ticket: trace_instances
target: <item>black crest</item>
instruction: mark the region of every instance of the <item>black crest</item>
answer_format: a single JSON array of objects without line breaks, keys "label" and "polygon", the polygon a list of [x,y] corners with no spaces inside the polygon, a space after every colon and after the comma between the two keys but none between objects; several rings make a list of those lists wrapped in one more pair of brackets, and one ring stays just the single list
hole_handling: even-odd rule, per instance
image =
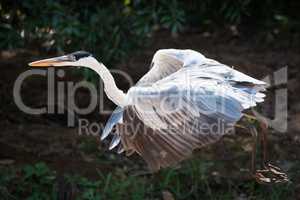
[{"label": "black crest", "polygon": [[92,54],[88,52],[84,51],[77,51],[70,54],[71,55],[76,59],[74,60],[78,60],[82,58],[92,56]]}]

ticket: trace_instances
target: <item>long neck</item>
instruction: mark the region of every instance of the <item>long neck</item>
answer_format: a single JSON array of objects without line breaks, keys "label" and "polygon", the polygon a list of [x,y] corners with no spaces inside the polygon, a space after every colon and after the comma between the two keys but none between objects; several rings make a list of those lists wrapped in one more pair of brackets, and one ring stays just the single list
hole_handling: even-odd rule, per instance
[{"label": "long neck", "polygon": [[101,63],[100,63],[95,59],[91,57],[88,68],[92,69],[93,70],[100,76],[103,81],[104,85],[104,90],[109,99],[115,103],[117,105],[121,107],[124,107],[126,104],[126,94],[121,90],[117,87],[114,79],[112,75],[108,69]]}]

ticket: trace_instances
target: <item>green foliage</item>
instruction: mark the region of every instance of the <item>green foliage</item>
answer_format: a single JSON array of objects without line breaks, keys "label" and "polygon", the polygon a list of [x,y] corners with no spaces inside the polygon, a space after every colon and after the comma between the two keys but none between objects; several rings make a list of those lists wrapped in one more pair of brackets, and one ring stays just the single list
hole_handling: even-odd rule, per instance
[{"label": "green foliage", "polygon": [[[0,3],[1,22],[0,31],[0,44],[2,48],[8,48],[23,47],[30,44],[34,44],[49,50],[53,50],[61,52],[66,51],[74,51],[74,49],[86,49],[95,53],[101,55],[103,62],[111,62],[121,58],[129,51],[141,45],[145,45],[145,39],[151,35],[152,31],[160,27],[165,27],[175,34],[182,30],[184,26],[195,22],[199,25],[208,22],[222,24],[228,23],[237,24],[249,18],[256,21],[266,23],[271,21],[274,23],[286,24],[290,23],[292,13],[287,12],[291,5],[279,0],[270,0],[262,2],[257,0],[242,0],[216,1],[206,0],[200,1],[192,0],[186,1],[174,0],[150,1],[132,0],[100,2],[95,0],[87,1],[73,1],[71,2],[63,0],[59,1],[49,0],[43,1],[35,0],[15,1],[5,1]],[[272,8],[269,12],[265,12],[265,8]]]},{"label": "green foliage", "polygon": [[28,196],[27,200],[52,199],[56,195],[55,184],[55,180],[56,176],[55,172],[51,171],[44,163],[38,163],[34,165],[28,165],[22,168],[22,170],[18,171],[5,169],[1,169],[0,184],[1,185],[0,194],[4,199],[19,199],[24,196]]},{"label": "green foliage", "polygon": [[[145,3],[141,1],[115,1],[109,2],[89,1],[84,2],[78,1],[57,1],[49,0],[45,1],[33,0],[20,1],[16,4],[10,2],[0,4],[1,14],[1,19],[4,23],[0,27],[0,47],[5,48],[32,47],[36,46],[41,49],[63,53],[83,49],[94,53],[105,64],[110,65],[126,57],[128,53],[139,47],[147,44],[147,39],[151,34],[153,30],[161,24],[172,31],[175,34],[182,29],[182,24],[184,21],[184,13],[176,0],[171,4],[166,2],[161,5],[154,1]],[[83,72],[87,79],[94,80],[95,76],[91,71],[87,70]]]},{"label": "green foliage", "polygon": [[1,46],[5,48],[13,48],[38,43],[38,47],[43,47],[49,50],[54,50],[59,52],[70,51],[77,49],[86,49],[101,56],[102,62],[111,62],[123,57],[131,50],[140,45],[145,43],[144,39],[151,34],[154,26],[161,23],[175,32],[181,29],[184,18],[184,12],[179,6],[176,0],[172,3],[156,4],[156,2],[144,3],[140,1],[123,1],[114,1],[111,3],[106,3],[95,1],[84,2],[75,1],[71,3],[63,1],[54,1],[50,0],[44,1],[30,0],[21,1],[17,4],[5,4],[1,3],[1,19],[4,23],[1,26]]},{"label": "green foliage", "polygon": [[[134,0],[127,0],[99,1],[93,0],[87,1],[47,0],[43,1],[37,0],[25,0],[23,1],[13,0],[0,1],[0,49],[27,48],[36,48],[60,53],[73,51],[82,49],[94,53],[101,61],[109,66],[125,58],[131,52],[146,45],[149,38],[154,30],[164,28],[169,29],[174,37],[187,26],[191,26],[204,29],[207,25],[219,27],[226,24],[241,24],[246,23],[263,24],[271,28],[275,26],[288,30],[293,27],[299,26],[299,17],[297,9],[290,3],[286,3],[282,0],[269,0],[265,1],[253,0],[235,0],[223,1],[201,0],[203,1],[191,0],[186,1],[180,0],[152,0],[148,1]],[[87,70],[83,73],[87,79],[94,80],[95,78],[92,72]],[[266,8],[269,8],[266,13]]]},{"label": "green foliage", "polygon": [[[49,169],[46,164],[40,163],[25,166],[18,170],[6,167],[0,167],[0,191],[1,199],[28,199],[32,200],[43,199],[50,199],[54,200],[63,195],[68,199],[89,200],[112,199],[131,199],[135,200],[150,199],[161,199],[162,191],[168,191],[173,194],[175,199],[234,199],[238,198],[257,199],[287,199],[287,197],[293,198],[295,194],[295,187],[291,184],[276,185],[269,187],[259,185],[252,180],[246,181],[236,180],[229,178],[215,178],[209,174],[213,163],[205,160],[195,160],[186,163],[181,169],[167,169],[153,175],[130,176],[127,171],[119,168],[115,168],[110,172],[106,173],[99,171],[93,176],[93,180],[77,175],[59,175],[54,171]],[[295,171],[299,171],[299,166],[297,170],[293,169]]]}]

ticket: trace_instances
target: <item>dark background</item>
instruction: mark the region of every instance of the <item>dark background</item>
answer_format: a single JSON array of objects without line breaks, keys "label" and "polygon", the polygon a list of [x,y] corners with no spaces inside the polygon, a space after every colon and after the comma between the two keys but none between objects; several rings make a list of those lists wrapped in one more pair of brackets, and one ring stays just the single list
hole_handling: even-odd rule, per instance
[{"label": "dark background", "polygon": [[[0,5],[0,44],[1,54],[0,67],[1,71],[0,88],[0,199],[157,199],[171,200],[176,199],[298,199],[300,190],[300,105],[298,96],[299,92],[300,40],[300,2],[279,0],[244,0],[214,1],[178,0],[144,1],[138,0],[110,1],[22,0],[1,0]],[[285,169],[292,183],[267,186],[257,184],[251,177],[249,170],[250,165],[251,137],[240,129],[234,137],[226,137],[221,141],[211,146],[195,152],[193,159],[183,162],[175,169],[166,169],[154,174],[149,174],[144,162],[137,155],[128,157],[107,150],[109,141],[100,142],[98,137],[87,135],[78,135],[78,126],[68,127],[65,114],[29,115],[19,110],[13,99],[13,86],[18,75],[29,69],[27,63],[35,60],[80,50],[86,50],[91,52],[111,69],[119,69],[127,73],[136,81],[148,71],[152,56],[157,49],[170,48],[194,49],[209,57],[229,65],[256,78],[263,78],[288,65],[288,83],[269,88],[266,102],[259,105],[258,109],[266,116],[273,117],[274,103],[274,95],[277,89],[288,89],[288,131],[281,134],[270,128],[268,148],[271,162]],[[39,107],[47,105],[47,81],[45,77],[36,77],[26,80],[22,88],[22,96],[27,105]],[[91,70],[68,70],[65,77],[58,81],[78,81],[85,79],[98,86],[98,78]],[[76,115],[77,118],[86,118],[93,122],[103,124],[109,116],[97,111],[85,116]],[[83,107],[89,103],[89,93],[80,89],[76,94],[76,102]],[[122,77],[116,76],[117,86],[126,91],[129,86]],[[115,109],[113,103],[104,98],[105,109]]]}]

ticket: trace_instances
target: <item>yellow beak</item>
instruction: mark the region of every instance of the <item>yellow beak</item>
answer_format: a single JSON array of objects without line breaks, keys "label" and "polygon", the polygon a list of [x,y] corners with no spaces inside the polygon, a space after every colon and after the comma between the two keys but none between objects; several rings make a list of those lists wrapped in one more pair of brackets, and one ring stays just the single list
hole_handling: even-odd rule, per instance
[{"label": "yellow beak", "polygon": [[62,66],[69,66],[73,64],[75,60],[74,59],[73,57],[66,55],[64,56],[56,57],[48,59],[44,59],[42,60],[36,61],[29,63],[29,66],[34,67],[45,67]]}]

